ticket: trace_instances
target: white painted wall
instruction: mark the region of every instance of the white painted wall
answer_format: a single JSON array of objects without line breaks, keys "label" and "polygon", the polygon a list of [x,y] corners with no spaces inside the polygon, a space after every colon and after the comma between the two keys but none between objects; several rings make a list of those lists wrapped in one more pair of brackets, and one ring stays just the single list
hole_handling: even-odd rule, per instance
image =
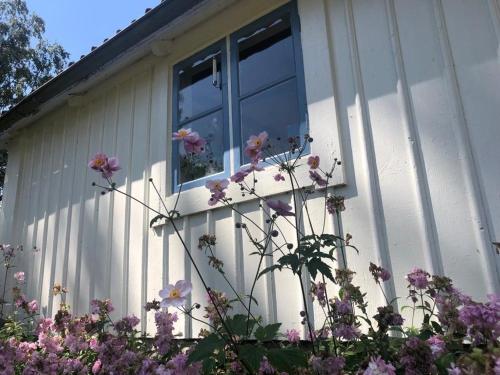
[{"label": "white painted wall", "polygon": [[[356,279],[374,303],[382,303],[382,297],[366,271],[370,260],[390,267],[396,281],[387,287],[390,295],[405,296],[404,275],[415,265],[453,277],[458,287],[478,298],[499,289],[499,256],[495,256],[491,241],[500,241],[500,55],[500,6],[496,0],[299,0],[308,101],[312,136],[324,142],[313,143],[313,151],[326,159],[332,150],[344,160],[336,191],[347,198],[341,224],[330,219],[327,224],[337,233],[339,225],[352,235],[362,254],[349,253],[346,264],[358,273]],[[10,143],[2,241],[26,245],[22,266],[28,272],[29,294],[41,299],[44,313],[53,314],[59,301],[50,296],[50,287],[57,281],[69,288],[68,302],[76,311],[87,312],[90,299],[111,297],[118,315],[133,313],[142,318],[144,330],[155,325],[140,307],[153,298],[164,284],[189,277],[195,285],[192,301],[205,302],[204,292],[169,225],[148,229],[151,213],[121,196],[101,195],[90,184],[99,177],[85,167],[93,153],[103,150],[120,158],[123,168],[116,178],[118,187],[160,209],[160,204],[147,181],[152,176],[164,194],[170,194],[170,68],[177,61],[256,18],[284,1],[242,1],[176,40],[171,55],[161,58],[150,56],[90,91],[80,107],[63,107],[28,128]],[[234,226],[241,218],[226,208],[206,210],[207,191],[186,193],[180,210],[187,215],[179,220],[182,235],[209,274],[203,255],[196,248],[199,235],[209,232],[218,235],[217,255],[223,259],[227,275],[240,290],[248,290],[256,264],[248,242]],[[300,328],[298,311],[302,308],[297,282],[285,274],[276,274],[259,281],[256,294],[261,314],[268,320],[283,320],[285,328]],[[256,201],[240,201],[237,208],[263,224],[264,213]],[[187,336],[197,334],[199,324],[181,321],[180,326]],[[227,290],[219,276],[212,273],[207,277],[215,287]],[[290,199],[281,189],[267,190],[273,185],[262,183],[267,192],[280,193],[283,199]],[[34,245],[41,250],[34,254],[29,250]]]}]

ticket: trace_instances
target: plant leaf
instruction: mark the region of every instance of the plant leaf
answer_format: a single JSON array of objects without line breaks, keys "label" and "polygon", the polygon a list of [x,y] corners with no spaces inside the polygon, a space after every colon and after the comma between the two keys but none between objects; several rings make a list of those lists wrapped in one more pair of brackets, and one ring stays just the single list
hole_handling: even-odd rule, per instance
[{"label": "plant leaf", "polygon": [[281,323],[274,323],[276,324],[271,324],[264,327],[260,326],[256,329],[255,334],[255,336],[258,340],[263,341],[268,341],[272,340],[276,337],[278,332],[281,325]]},{"label": "plant leaf", "polygon": [[281,371],[285,371],[290,373],[294,372],[299,367],[307,367],[307,359],[304,352],[298,348],[290,348],[277,348],[269,349],[266,355],[269,361],[277,370]]}]

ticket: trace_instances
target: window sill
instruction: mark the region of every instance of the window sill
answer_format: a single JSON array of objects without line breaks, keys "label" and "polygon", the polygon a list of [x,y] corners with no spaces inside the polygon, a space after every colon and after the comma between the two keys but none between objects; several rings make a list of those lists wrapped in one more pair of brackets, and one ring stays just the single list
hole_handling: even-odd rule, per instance
[{"label": "window sill", "polygon": [[[213,206],[208,206],[208,201],[210,197],[210,192],[204,186],[182,191],[177,204],[177,210],[180,214],[181,218],[187,216],[209,211],[224,207],[221,203]],[[288,193],[292,191],[288,177],[284,174],[286,181],[276,182],[273,177],[278,171],[278,166],[268,166],[264,171],[258,172],[255,175],[258,181],[256,185],[256,192],[260,197],[267,198],[275,195]],[[238,204],[253,201],[259,199],[252,195],[246,194],[242,196],[239,185],[235,183],[231,183],[226,191],[228,197],[232,198],[232,204]],[[298,181],[301,186],[311,186],[311,181],[309,177],[309,168],[306,164],[307,158],[303,158],[296,172],[296,176]],[[339,187],[344,185],[343,170],[343,166],[339,165],[335,170],[332,178],[329,187]],[[173,208],[178,197],[178,192],[165,198],[166,207],[170,209]],[[164,219],[153,224],[152,228],[157,228],[167,224]],[[322,160],[323,165],[329,165],[327,162]],[[249,175],[247,179],[252,178]]]}]

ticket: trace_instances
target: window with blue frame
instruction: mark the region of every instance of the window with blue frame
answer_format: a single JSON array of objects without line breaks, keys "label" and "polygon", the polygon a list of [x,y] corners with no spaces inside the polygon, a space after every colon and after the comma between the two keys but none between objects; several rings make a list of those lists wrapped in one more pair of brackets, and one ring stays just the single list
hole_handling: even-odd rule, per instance
[{"label": "window with blue frame", "polygon": [[[203,185],[207,178],[227,177],[229,173],[229,154],[234,158],[236,169],[250,161],[241,153],[249,136],[267,130],[274,152],[278,154],[288,150],[290,137],[303,136],[306,132],[306,104],[298,16],[294,3],[281,8],[228,36],[230,49],[226,51],[224,40],[174,66],[174,110],[173,123],[174,129],[188,129],[197,133],[206,140],[203,152],[195,157],[184,149],[182,141],[174,151],[174,191],[182,183],[186,187]],[[234,144],[229,144],[229,115],[232,119]],[[231,109],[227,97],[229,81],[231,85]],[[227,53],[230,54],[230,70],[226,69]]]}]

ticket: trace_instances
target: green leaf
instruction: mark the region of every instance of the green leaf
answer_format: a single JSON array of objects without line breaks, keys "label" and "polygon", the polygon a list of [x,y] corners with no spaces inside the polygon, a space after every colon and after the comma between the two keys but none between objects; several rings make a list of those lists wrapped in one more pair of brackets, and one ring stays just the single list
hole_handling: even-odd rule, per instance
[{"label": "green leaf", "polygon": [[224,347],[225,341],[216,334],[212,333],[197,344],[194,349],[189,355],[188,359],[188,363],[191,363],[204,360],[211,357],[215,350],[220,350]]},{"label": "green leaf", "polygon": [[250,336],[256,323],[252,318],[248,319],[246,315],[241,314],[237,314],[232,317],[228,317],[225,322],[231,334],[239,336],[247,336],[247,330]]},{"label": "green leaf", "polygon": [[277,269],[281,271],[282,267],[282,265],[280,264],[277,264],[273,265],[264,269],[259,273],[258,278],[259,278],[265,274],[269,272],[273,272]]},{"label": "green leaf", "polygon": [[260,326],[256,329],[255,334],[256,339],[260,340],[261,341],[268,341],[272,340],[276,337],[278,332],[281,325],[281,323],[274,323],[276,324],[271,324],[264,327]]},{"label": "green leaf", "polygon": [[208,358],[203,361],[203,372],[204,374],[208,374],[213,373],[213,371],[216,366],[216,362],[214,358]]},{"label": "green leaf", "polygon": [[248,344],[239,347],[239,358],[243,361],[249,366],[251,367],[254,372],[257,372],[260,366],[261,361],[266,354],[266,350],[259,346]]},{"label": "green leaf", "polygon": [[278,348],[270,349],[266,355],[269,361],[276,369],[280,371],[293,372],[299,367],[307,367],[307,359],[305,353],[298,348],[290,347],[288,348]]},{"label": "green leaf", "polygon": [[300,264],[300,260],[297,254],[287,254],[278,259],[278,263],[282,266],[289,265],[292,270],[296,274],[298,270],[299,271]]},{"label": "green leaf", "polygon": [[313,259],[307,263],[307,268],[313,279],[314,280],[315,279],[318,272],[334,282],[335,282],[333,275],[331,271],[331,267],[319,259],[319,258],[315,258]]}]

